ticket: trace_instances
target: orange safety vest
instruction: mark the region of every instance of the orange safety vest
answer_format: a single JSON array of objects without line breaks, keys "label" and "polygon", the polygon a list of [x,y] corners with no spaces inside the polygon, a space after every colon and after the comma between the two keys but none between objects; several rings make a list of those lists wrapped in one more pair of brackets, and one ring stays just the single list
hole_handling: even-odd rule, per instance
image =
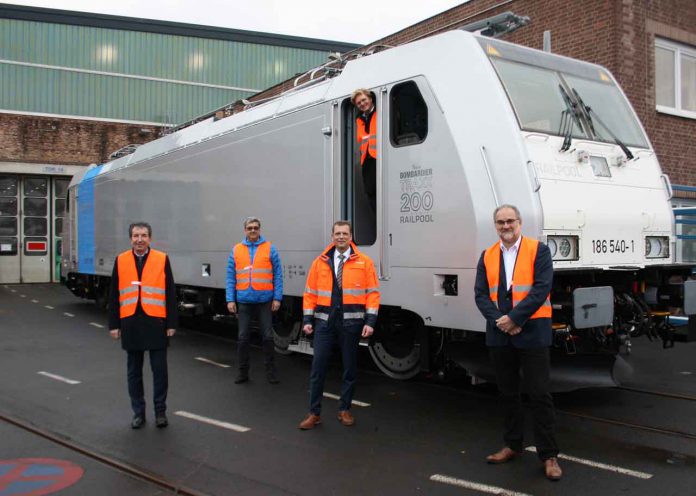
[{"label": "orange safety vest", "polygon": [[242,243],[235,245],[233,253],[234,257],[236,273],[236,290],[244,290],[248,289],[250,284],[254,290],[273,290],[273,268],[270,256],[271,250],[271,242],[265,241],[257,246],[253,262],[253,265],[250,258],[250,251],[248,246]]},{"label": "orange safety vest", "polygon": [[372,157],[376,159],[377,153],[377,146],[376,111],[374,111],[370,117],[369,128],[369,134],[366,130],[364,120],[359,117],[356,118],[357,140],[360,147],[361,158],[360,161],[361,167],[363,164],[368,154]]},{"label": "orange safety vest", "polygon": [[[344,263],[342,279],[343,307],[343,315],[344,323],[351,324],[345,321],[360,321],[365,319],[366,315],[371,314],[376,317],[378,313],[380,300],[379,285],[372,260],[358,251],[353,243],[351,243],[351,255]],[[326,321],[329,318],[334,277],[327,253],[333,246],[333,243],[313,262],[308,277],[303,299],[303,315]]]},{"label": "orange safety vest", "polygon": [[[512,277],[512,303],[513,307],[522,301],[528,294],[534,284],[534,267],[539,241],[522,236]],[[497,304],[498,300],[498,289],[500,282],[500,264],[501,252],[499,240],[485,251],[484,260],[489,288],[490,299]],[[529,319],[552,318],[552,307],[550,301],[550,295],[547,295],[545,302]]]},{"label": "orange safety vest", "polygon": [[132,250],[125,251],[118,256],[119,299],[120,313],[121,318],[132,316],[135,312],[139,301],[144,311],[148,316],[166,318],[166,282],[165,271],[166,253],[150,249],[149,253],[142,271],[142,280],[138,276],[135,258]]}]

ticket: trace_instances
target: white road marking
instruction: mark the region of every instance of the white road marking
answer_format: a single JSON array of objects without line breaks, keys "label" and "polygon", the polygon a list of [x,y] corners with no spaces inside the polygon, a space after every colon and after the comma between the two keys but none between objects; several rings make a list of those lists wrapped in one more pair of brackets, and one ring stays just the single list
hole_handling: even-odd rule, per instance
[{"label": "white road marking", "polygon": [[82,383],[79,381],[70,379],[44,371],[40,371],[36,373],[50,378],[53,379],[73,385]]},{"label": "white road marking", "polygon": [[679,373],[682,375],[692,375],[692,372],[690,371],[683,371]]},{"label": "white road marking", "polygon": [[[642,472],[593,461],[559,453],[558,458],[586,465],[591,467],[609,471],[642,479],[649,479],[653,477],[653,474]],[[526,447],[526,451],[535,452],[536,454],[536,449],[534,446]]]},{"label": "white road marking", "polygon": [[46,308],[51,310],[55,308],[54,307],[49,305],[45,305],[45,309]]},{"label": "white road marking", "polygon": [[430,477],[430,481],[433,481],[460,487],[490,494],[501,496],[530,496],[528,494],[514,491],[499,487],[465,480],[439,474],[435,474]]},{"label": "white road marking", "polygon": [[39,303],[39,300],[33,299],[30,301],[33,303]]},{"label": "white road marking", "polygon": [[104,328],[104,326],[100,324],[93,322],[91,322],[88,324],[98,328]]},{"label": "white road marking", "polygon": [[[367,407],[372,406],[368,403],[356,400],[352,400],[352,405],[364,407]],[[340,396],[330,393],[325,392],[324,391],[323,396],[327,398],[336,400],[340,400]]]},{"label": "white road marking", "polygon": [[22,294],[18,295],[22,298],[26,298],[26,295]]},{"label": "white road marking", "polygon": [[251,430],[251,428],[235,424],[217,420],[184,411],[178,411],[173,414],[183,417],[187,418],[215,426],[238,432],[242,433],[247,432]]},{"label": "white road marking", "polygon": [[232,366],[225,364],[221,363],[210,360],[203,357],[195,357],[195,361],[196,360],[203,362],[223,368],[229,368]]},{"label": "white road marking", "polygon": [[62,314],[68,317],[73,317],[76,315],[66,312],[65,312]]},{"label": "white road marking", "polygon": [[16,293],[16,290],[14,289],[9,290],[13,293]]}]

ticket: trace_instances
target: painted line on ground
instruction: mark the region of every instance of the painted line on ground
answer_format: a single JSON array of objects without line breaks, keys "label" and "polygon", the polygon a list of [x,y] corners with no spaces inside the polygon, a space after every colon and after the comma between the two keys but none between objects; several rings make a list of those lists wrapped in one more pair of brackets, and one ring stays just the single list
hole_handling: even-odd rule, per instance
[{"label": "painted line on ground", "polygon": [[[369,403],[364,402],[356,400],[352,400],[352,405],[363,407],[368,407],[372,405]],[[330,393],[325,392],[324,391],[323,396],[327,398],[336,400],[340,400],[340,396]]]},{"label": "painted line on ground", "polygon": [[433,481],[486,493],[502,496],[530,496],[530,495],[495,486],[475,482],[456,478],[440,474],[433,474],[429,479]]},{"label": "painted line on ground", "polygon": [[39,303],[39,300],[33,299],[30,301],[33,303]]},{"label": "painted line on ground", "polygon": [[22,294],[18,295],[22,298],[26,298],[26,295]]},{"label": "painted line on ground", "polygon": [[90,322],[89,325],[99,328],[104,328],[104,326],[100,324],[94,322]]},{"label": "painted line on ground", "polygon": [[36,374],[42,375],[46,377],[73,385],[82,383],[81,382],[81,381],[74,380],[63,377],[58,375],[43,371],[40,371]]},{"label": "painted line on ground", "polygon": [[[617,473],[642,479],[649,479],[653,477],[653,474],[638,471],[616,466],[594,461],[563,454],[559,454],[557,458],[586,465],[595,468]],[[536,453],[536,449],[534,446],[526,447],[526,451],[528,451]]]},{"label": "painted line on ground", "polygon": [[178,411],[174,412],[175,415],[187,418],[215,426],[242,433],[247,432],[251,430],[251,428],[235,424],[217,420],[192,413],[184,411]]},{"label": "painted line on ground", "polygon": [[62,314],[68,317],[73,317],[76,315],[66,312],[65,312]]},{"label": "painted line on ground", "polygon": [[9,290],[13,293],[16,293],[16,290],[14,289]]},{"label": "painted line on ground", "polygon": [[229,368],[232,366],[227,364],[216,362],[212,360],[207,359],[203,357],[195,357],[195,361],[196,360],[216,366],[223,368]]},{"label": "painted line on ground", "polygon": [[45,305],[44,307],[51,310],[55,308],[54,307],[50,305]]}]

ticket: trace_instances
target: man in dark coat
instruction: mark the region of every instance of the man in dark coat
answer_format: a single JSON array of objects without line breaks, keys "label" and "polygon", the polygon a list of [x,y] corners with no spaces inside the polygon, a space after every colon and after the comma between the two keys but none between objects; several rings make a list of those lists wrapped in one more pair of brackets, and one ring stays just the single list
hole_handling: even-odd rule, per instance
[{"label": "man in dark coat", "polygon": [[150,249],[152,229],[150,225],[144,222],[130,224],[129,231],[132,249],[122,253],[115,261],[111,281],[109,303],[109,328],[112,339],[121,339],[122,348],[127,351],[127,367],[128,389],[134,415],[131,424],[132,429],[140,429],[145,422],[145,405],[142,370],[145,350],[149,351],[150,364],[153,375],[153,394],[156,425],[160,429],[168,425],[166,414],[166,402],[168,387],[167,350],[169,338],[175,334],[178,318],[175,283],[168,257],[162,252]]},{"label": "man in dark coat", "polygon": [[496,380],[505,412],[504,448],[486,458],[489,463],[498,464],[507,462],[523,452],[524,420],[520,396],[522,379],[528,392],[534,423],[534,435],[537,453],[544,465],[546,477],[555,481],[561,478],[562,472],[557,461],[558,450],[554,432],[555,414],[549,387],[550,365],[549,349],[552,339],[552,309],[549,297],[553,278],[552,258],[549,249],[544,244],[521,235],[522,220],[519,210],[514,205],[502,205],[494,210],[494,224],[500,239],[482,253],[477,269],[475,288],[475,301],[486,322],[486,342],[496,374]]}]

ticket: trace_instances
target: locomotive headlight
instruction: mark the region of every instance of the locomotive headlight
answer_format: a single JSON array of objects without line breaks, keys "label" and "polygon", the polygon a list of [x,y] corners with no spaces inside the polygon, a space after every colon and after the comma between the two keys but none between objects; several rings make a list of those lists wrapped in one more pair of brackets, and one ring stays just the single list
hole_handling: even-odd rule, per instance
[{"label": "locomotive headlight", "polygon": [[551,253],[553,260],[565,261],[578,259],[578,240],[579,240],[578,236],[547,236],[547,245]]},{"label": "locomotive headlight", "polygon": [[647,236],[645,239],[645,258],[665,258],[669,257],[669,237],[665,236]]}]

